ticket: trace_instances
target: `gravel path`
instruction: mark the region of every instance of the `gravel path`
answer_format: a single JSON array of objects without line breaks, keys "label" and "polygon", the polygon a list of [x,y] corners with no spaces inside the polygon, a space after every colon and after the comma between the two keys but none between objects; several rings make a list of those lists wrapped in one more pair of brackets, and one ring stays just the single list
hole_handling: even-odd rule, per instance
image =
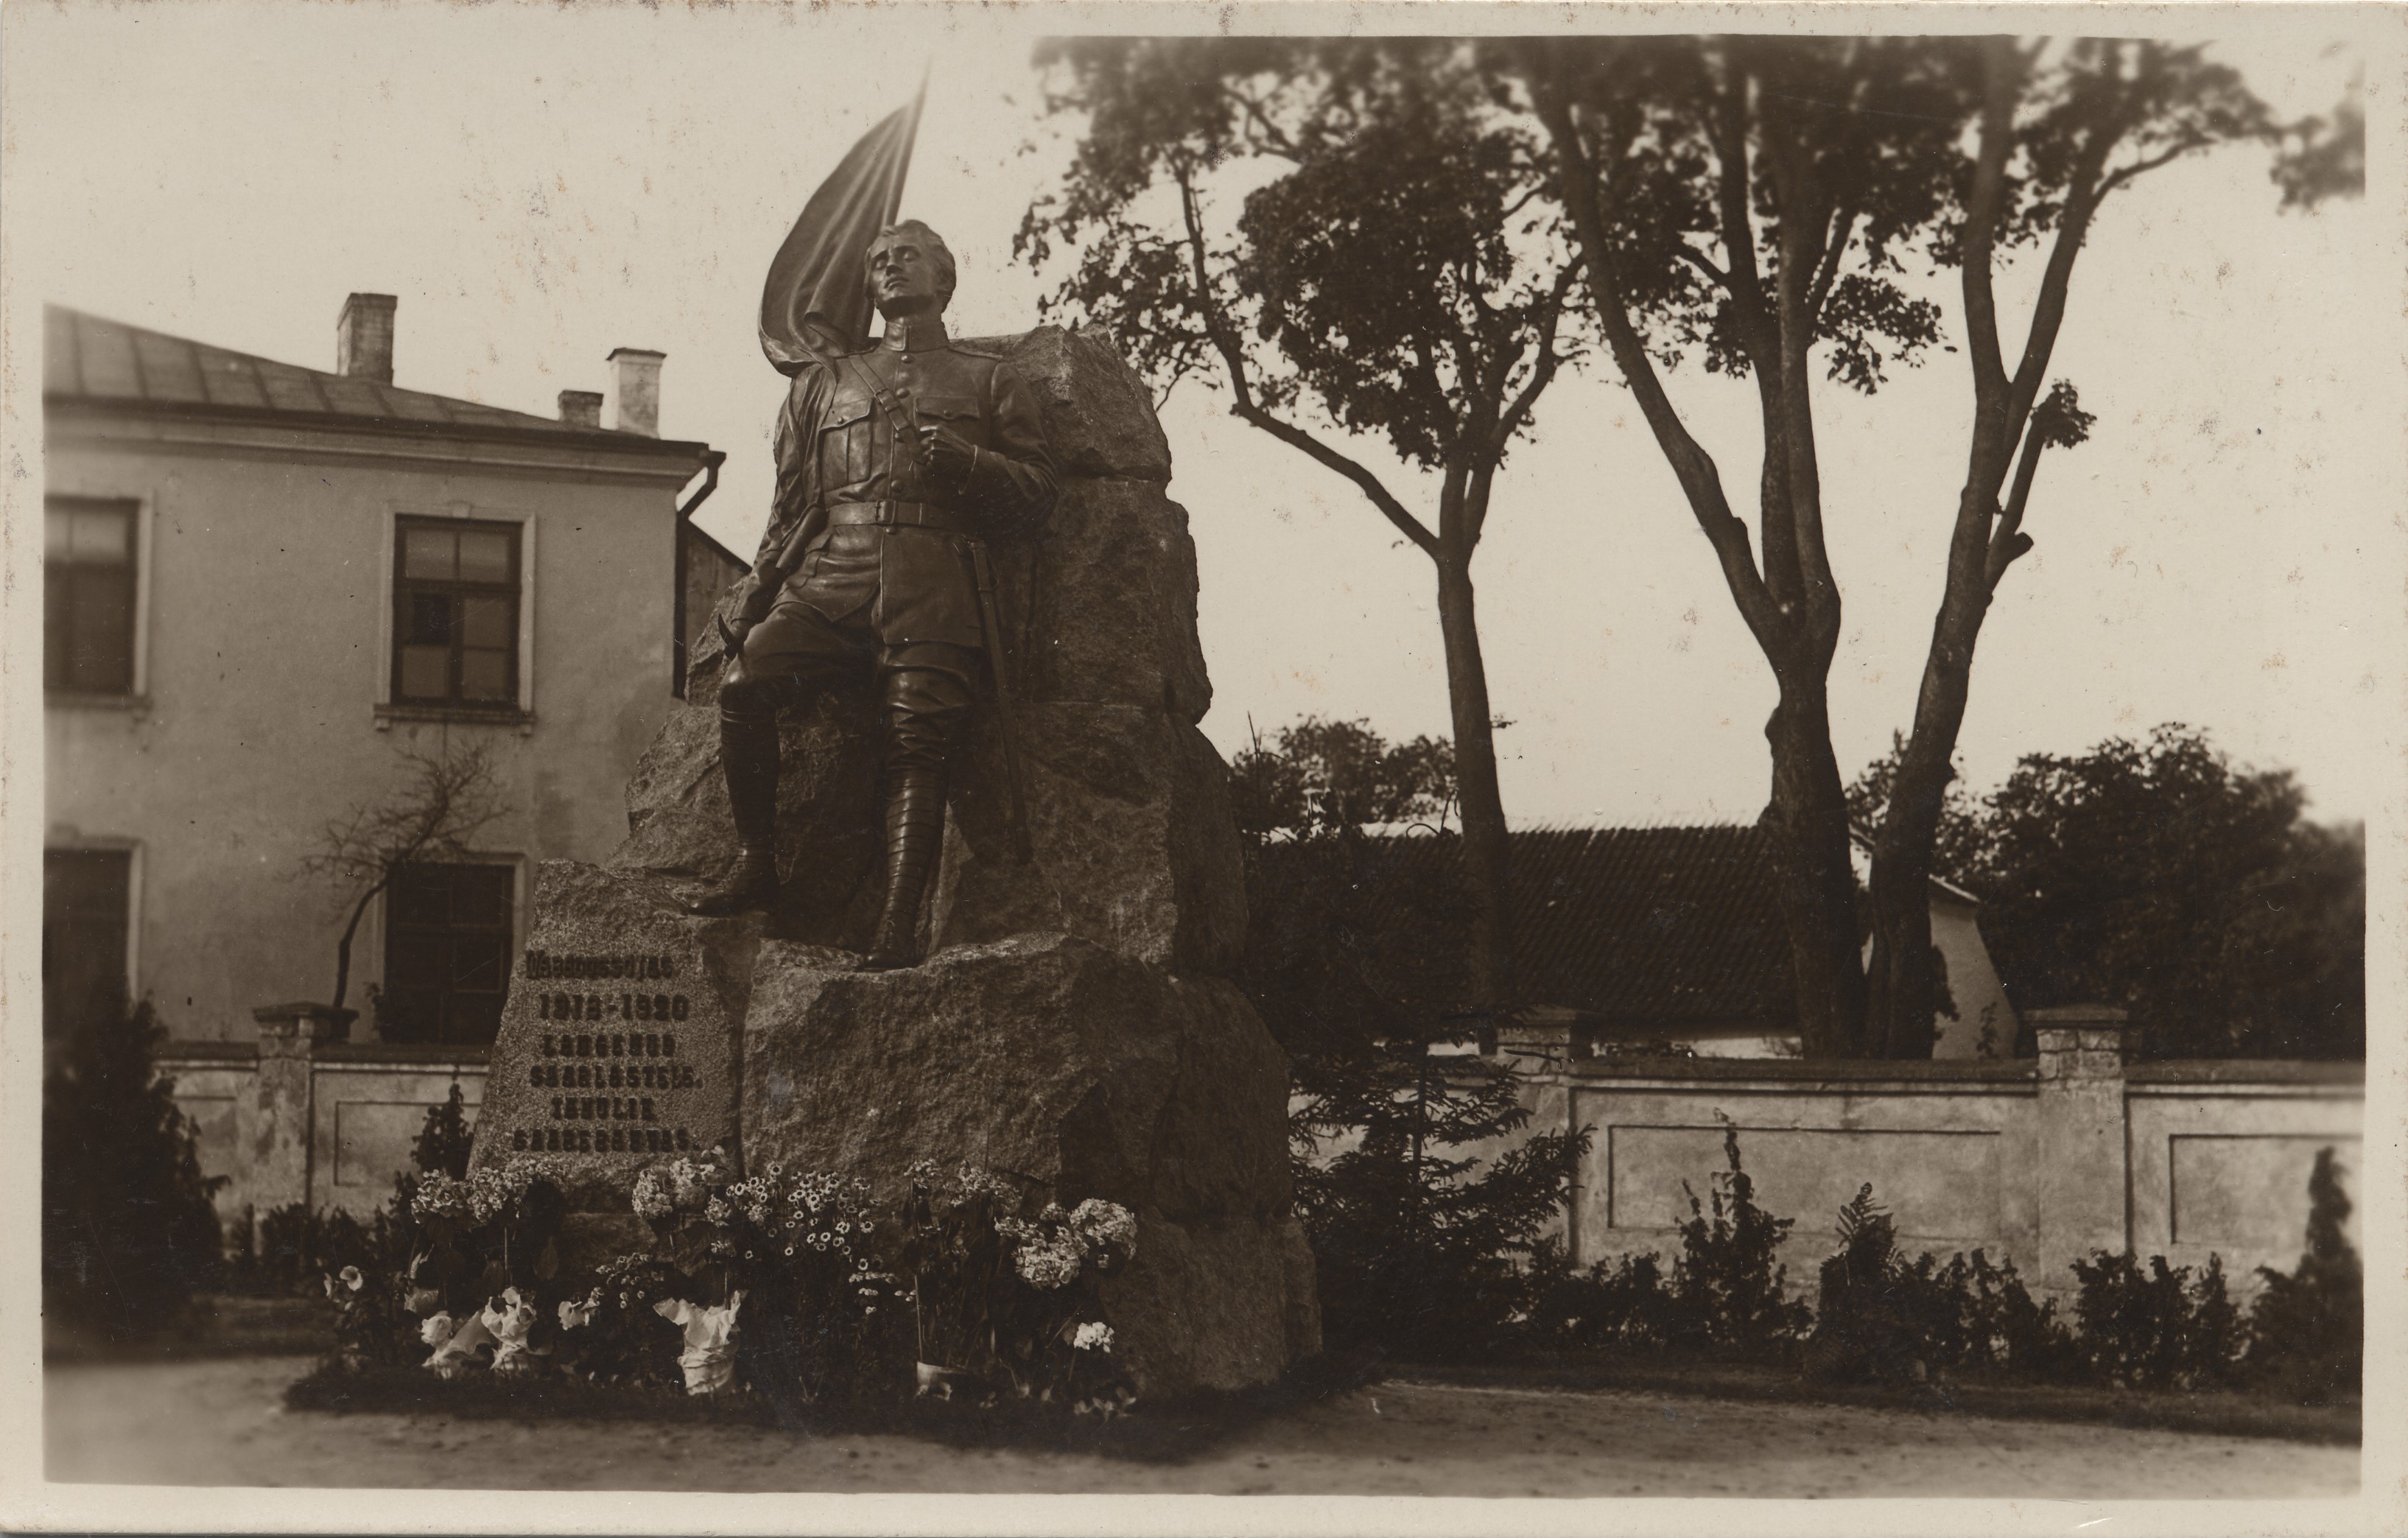
[{"label": "gravel path", "polygon": [[1937,1416],[1901,1411],[1721,1401],[1632,1392],[1492,1389],[1392,1382],[1258,1424],[1186,1464],[1161,1466],[1025,1451],[961,1451],[890,1435],[801,1438],[773,1430],[628,1424],[517,1424],[422,1416],[286,1414],[280,1389],[308,1367],[301,1358],[243,1358],[182,1363],[63,1366],[46,1377],[48,1474],[52,1480],[239,1486],[511,1488],[1541,1496],[2273,1498],[2347,1495],[2358,1486],[2357,1449],[2098,1426]]}]

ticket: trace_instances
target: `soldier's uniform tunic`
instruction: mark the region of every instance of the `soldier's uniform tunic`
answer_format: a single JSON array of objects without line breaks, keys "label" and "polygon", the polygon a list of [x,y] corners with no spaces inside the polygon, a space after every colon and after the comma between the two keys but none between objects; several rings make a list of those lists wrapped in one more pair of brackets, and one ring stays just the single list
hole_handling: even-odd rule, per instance
[{"label": "soldier's uniform tunic", "polygon": [[[730,686],[768,707],[789,703],[834,671],[870,667],[879,674],[887,719],[887,769],[940,767],[953,726],[968,705],[983,638],[968,541],[982,535],[1029,529],[1051,509],[1057,482],[1034,396],[1009,364],[953,346],[937,322],[890,331],[882,344],[826,367],[809,366],[793,380],[773,439],[777,476],[771,523],[739,603],[752,626]],[[956,480],[929,466],[917,441],[899,438],[881,391],[917,424],[947,427],[978,451],[970,472]]]}]

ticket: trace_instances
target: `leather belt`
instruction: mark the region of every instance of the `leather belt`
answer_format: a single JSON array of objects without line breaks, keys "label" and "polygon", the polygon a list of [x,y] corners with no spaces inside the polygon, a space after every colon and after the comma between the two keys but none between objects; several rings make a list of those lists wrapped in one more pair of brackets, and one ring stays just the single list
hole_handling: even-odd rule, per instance
[{"label": "leather belt", "polygon": [[963,534],[974,532],[974,520],[967,512],[925,503],[889,500],[885,501],[833,504],[827,510],[828,526],[882,525],[916,527]]}]

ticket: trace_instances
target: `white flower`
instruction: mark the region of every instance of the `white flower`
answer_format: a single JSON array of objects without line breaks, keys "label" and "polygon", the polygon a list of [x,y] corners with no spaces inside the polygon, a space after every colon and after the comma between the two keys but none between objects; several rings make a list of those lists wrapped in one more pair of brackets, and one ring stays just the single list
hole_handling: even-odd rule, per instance
[{"label": "white flower", "polygon": [[364,1287],[365,1279],[358,1267],[346,1265],[338,1274],[338,1278],[349,1290],[356,1293]]},{"label": "white flower", "polygon": [[1118,1248],[1126,1257],[1134,1257],[1138,1224],[1134,1215],[1124,1206],[1098,1199],[1088,1199],[1069,1215],[1068,1222],[1093,1247],[1111,1246]]},{"label": "white flower", "polygon": [[454,1321],[449,1312],[439,1312],[422,1320],[420,1330],[422,1343],[430,1346],[441,1346],[451,1339],[455,1330]]},{"label": "white flower", "polygon": [[1040,1290],[1055,1290],[1076,1279],[1082,1268],[1082,1257],[1074,1249],[1041,1243],[1023,1243],[1014,1257],[1014,1267],[1023,1278]]},{"label": "white flower", "polygon": [[1108,1325],[1098,1321],[1079,1324],[1071,1343],[1075,1349],[1097,1351],[1108,1354],[1111,1351],[1115,1337],[1113,1332]]},{"label": "white flower", "polygon": [[582,1301],[565,1300],[558,1304],[558,1315],[560,1327],[563,1330],[582,1328],[593,1320],[595,1310],[593,1301]]},{"label": "white flower", "polygon": [[673,1199],[655,1171],[646,1170],[636,1179],[631,1197],[632,1205],[638,1215],[650,1219],[666,1217],[674,1209]]}]

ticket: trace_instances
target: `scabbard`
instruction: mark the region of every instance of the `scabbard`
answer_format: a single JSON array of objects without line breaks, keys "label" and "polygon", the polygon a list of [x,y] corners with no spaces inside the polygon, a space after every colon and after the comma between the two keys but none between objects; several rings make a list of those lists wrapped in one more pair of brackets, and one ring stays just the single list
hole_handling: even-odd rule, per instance
[{"label": "scabbard", "polygon": [[982,630],[985,640],[1006,771],[1010,847],[1015,863],[1026,865],[1033,856],[1013,711],[992,565],[984,540],[970,538],[964,540],[971,555]]}]

